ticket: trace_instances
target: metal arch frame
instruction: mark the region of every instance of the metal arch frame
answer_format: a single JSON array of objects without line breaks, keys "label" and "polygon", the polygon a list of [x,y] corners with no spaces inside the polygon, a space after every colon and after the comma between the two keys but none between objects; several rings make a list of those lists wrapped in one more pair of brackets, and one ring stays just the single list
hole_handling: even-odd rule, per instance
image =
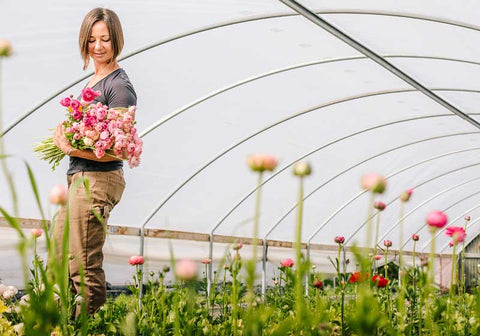
[{"label": "metal arch frame", "polygon": [[[466,247],[475,239],[480,235],[480,232],[472,236],[472,238],[465,243],[465,247]],[[480,222],[480,218],[477,218],[477,219],[473,221],[469,224],[467,225],[467,229],[471,227],[471,226]],[[442,254],[448,246],[448,243],[447,243],[445,244],[444,244],[442,249],[441,252]],[[461,253],[463,249],[463,247],[462,246],[459,250],[459,253]]]},{"label": "metal arch frame", "polygon": [[[364,163],[381,156],[409,146],[433,140],[440,139],[453,136],[477,134],[480,132],[467,132],[463,133],[459,133],[446,135],[423,139],[399,146],[390,149],[377,154],[361,161],[360,161],[344,170],[324,182],[319,186],[314,189],[308,194],[303,198],[304,201],[319,190],[340,176],[349,171],[363,164]],[[266,288],[266,269],[265,269],[267,258],[267,252],[268,248],[267,243],[267,238],[274,229],[297,207],[298,203],[294,204],[287,212],[278,219],[274,225],[272,225],[262,239],[263,241],[263,249],[262,272],[262,293],[265,294]],[[309,258],[310,252],[310,242],[313,237],[310,237],[307,242],[307,258]],[[479,147],[475,149],[480,149]],[[462,152],[466,150],[462,150]],[[449,153],[450,155],[453,153]]]},{"label": "metal arch frame", "polygon": [[[368,191],[363,190],[356,195],[347,202],[345,203],[332,214],[327,220],[323,222],[320,228],[315,231],[309,239],[310,242],[316,234],[317,235],[323,227],[325,227],[333,218],[335,216],[347,206],[357,199]],[[434,159],[446,156],[446,153],[441,155],[437,156],[424,160],[420,161],[420,162],[403,168],[395,172],[390,174],[385,177],[387,179],[394,176],[399,174],[422,163],[434,160]],[[363,228],[367,221],[366,221],[356,229],[345,241],[345,245]],[[422,186],[422,185],[442,176],[447,175],[444,173],[417,185],[415,188]],[[386,204],[389,205],[399,198],[397,197]],[[376,244],[384,238],[383,236],[376,242]],[[369,218],[369,220],[375,217],[376,213]],[[458,170],[449,171],[454,172]]]},{"label": "metal arch frame", "polygon": [[432,100],[450,111],[467,122],[480,129],[480,122],[472,118],[466,113],[456,107],[421,83],[393,64],[389,62],[371,49],[356,40],[310,10],[294,0],[278,0],[301,15],[305,18],[334,36],[359,52],[365,55],[373,61],[400,79],[416,89]]},{"label": "metal arch frame", "polygon": [[[405,219],[407,217],[415,211],[432,200],[455,188],[463,185],[467,183],[461,183],[443,190],[440,192],[427,199],[402,217],[401,220]],[[398,220],[387,232],[382,235],[382,237],[375,243],[378,244],[382,240],[386,238],[386,236],[392,232],[399,224],[400,220]],[[466,169],[477,165],[480,165],[480,163],[476,163],[476,164],[467,165],[467,166],[460,167],[460,169],[456,169],[445,174],[441,174],[441,175],[435,177],[434,179],[441,177],[447,175],[452,172],[455,172],[462,169]],[[469,182],[474,181],[480,179],[480,177],[478,177],[467,181]],[[422,183],[422,184],[416,186],[413,188],[417,188],[426,183]],[[433,180],[433,179],[430,179],[426,181],[429,182]],[[399,198],[400,197],[396,197],[392,202]]]},{"label": "metal arch frame", "polygon": [[[206,26],[179,34],[173,36],[159,41],[141,48],[129,53],[124,56],[119,58],[118,61],[122,61],[131,57],[159,46],[171,42],[190,36],[219,28],[245,23],[269,19],[298,16],[298,14],[288,12],[283,13],[271,14],[233,20],[216,24]],[[388,16],[412,19],[423,21],[439,23],[476,31],[480,31],[480,27],[474,25],[452,20],[429,16],[406,13],[399,13],[388,11],[373,11],[351,10],[317,10],[315,14],[350,14],[367,15]],[[65,91],[84,80],[94,73],[90,72],[58,90],[39,103],[32,109],[26,112],[4,130],[0,135],[0,138],[4,136],[20,123],[44,105]]]},{"label": "metal arch frame", "polygon": [[[242,80],[209,93],[184,106],[170,114],[160,119],[141,132],[140,136],[143,137],[174,118],[180,115],[189,109],[218,95],[257,80],[269,77],[277,74],[310,66],[347,61],[358,60],[365,60],[369,58],[365,56],[349,56],[351,57],[336,58],[304,63],[296,64],[291,66],[273,70],[254,76]],[[402,58],[442,60],[476,65],[480,65],[480,62],[476,62],[459,59],[439,57],[430,56],[404,55],[388,55],[384,58]]]},{"label": "metal arch frame", "polygon": [[[422,247],[421,252],[425,251],[425,250],[431,243],[433,239],[435,239],[440,236],[441,233],[445,231],[446,227],[445,227],[438,230],[437,230],[436,234],[427,241]],[[463,212],[448,224],[450,225],[456,222],[462,218],[468,213],[478,208],[480,208],[480,204],[477,205]],[[423,224],[417,232],[418,233],[419,232],[426,227],[427,224]],[[470,196],[474,196],[480,194],[480,191],[478,191],[473,194]],[[443,210],[441,211],[446,211],[448,208]]]}]

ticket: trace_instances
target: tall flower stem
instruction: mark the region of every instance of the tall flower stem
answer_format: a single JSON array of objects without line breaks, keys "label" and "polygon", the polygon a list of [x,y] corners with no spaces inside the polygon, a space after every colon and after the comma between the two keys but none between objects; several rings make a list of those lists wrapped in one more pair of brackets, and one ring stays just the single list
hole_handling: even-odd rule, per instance
[{"label": "tall flower stem", "polygon": [[300,185],[299,189],[298,202],[297,216],[296,231],[295,233],[296,237],[295,245],[296,255],[296,261],[297,265],[296,272],[296,280],[295,284],[296,292],[296,308],[297,318],[300,326],[303,318],[303,294],[302,282],[303,274],[305,265],[303,265],[301,252],[301,235],[302,231],[303,211],[304,180],[303,176],[299,176],[300,180]]},{"label": "tall flower stem", "polygon": [[374,249],[373,256],[375,257],[377,254],[378,236],[379,234],[380,216],[380,211],[378,211],[377,216],[375,232]]},{"label": "tall flower stem", "polygon": [[[460,282],[461,286],[460,287],[461,292],[464,293],[465,293],[465,285],[466,287],[465,278],[465,267],[464,269],[465,261],[465,238],[462,243],[461,262]],[[465,220],[464,229],[466,233],[468,220]]]},{"label": "tall flower stem", "polygon": [[339,287],[341,292],[341,324],[342,336],[345,335],[344,314],[345,291],[345,280],[341,273],[340,264],[342,245],[338,243],[338,253],[337,262],[336,267],[337,265],[337,278],[339,283]]},{"label": "tall flower stem", "polygon": [[449,300],[448,305],[448,312],[447,316],[448,320],[448,332],[451,333],[452,331],[453,321],[454,317],[452,316],[453,312],[455,295],[456,289],[455,291],[456,283],[456,251],[457,241],[454,241],[452,253],[451,269],[450,292]]},{"label": "tall flower stem", "polygon": [[402,249],[404,239],[403,236],[404,209],[404,202],[400,202],[399,223],[399,279],[400,291],[397,302],[399,313],[399,323],[398,328],[399,326],[400,333],[404,333],[405,329],[405,303],[406,283],[406,279],[405,275],[406,273],[404,265],[403,254],[403,247]]}]

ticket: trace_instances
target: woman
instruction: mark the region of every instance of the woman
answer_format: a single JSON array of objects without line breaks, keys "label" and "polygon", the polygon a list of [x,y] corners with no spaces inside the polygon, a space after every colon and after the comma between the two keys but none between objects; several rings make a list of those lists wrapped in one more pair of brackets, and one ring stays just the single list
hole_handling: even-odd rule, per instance
[{"label": "woman", "polygon": [[[64,128],[62,124],[57,126],[54,138],[55,144],[65,153],[70,156],[70,163],[67,175],[69,189],[77,178],[88,178],[91,197],[88,202],[83,184],[79,185],[69,204],[70,234],[70,253],[73,257],[69,266],[70,277],[74,292],[84,297],[87,305],[87,313],[92,314],[106,301],[106,289],[105,274],[103,270],[103,254],[102,249],[105,241],[106,225],[110,212],[121,198],[125,185],[122,168],[123,162],[109,155],[98,159],[91,150],[82,150],[74,149],[66,138]],[[97,8],[90,11],[85,17],[81,26],[79,37],[79,44],[85,71],[91,58],[96,72],[87,85],[102,94],[94,100],[111,108],[118,107],[127,107],[136,105],[136,96],[133,86],[124,70],[119,67],[117,60],[123,46],[123,34],[120,22],[116,14],[109,9]],[[57,246],[61,246],[66,209],[62,207],[55,226],[55,237]],[[85,294],[81,293],[80,268],[83,264],[85,275]],[[104,220],[98,220],[94,212],[101,215]],[[77,306],[76,316],[81,312]]]}]

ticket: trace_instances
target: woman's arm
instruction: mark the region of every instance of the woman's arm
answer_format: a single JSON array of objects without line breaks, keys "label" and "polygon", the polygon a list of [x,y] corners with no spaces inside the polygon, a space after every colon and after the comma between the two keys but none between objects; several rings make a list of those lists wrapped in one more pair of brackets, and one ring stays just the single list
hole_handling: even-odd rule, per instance
[{"label": "woman's arm", "polygon": [[53,140],[56,146],[60,149],[67,155],[95,161],[100,162],[104,162],[119,161],[119,159],[111,156],[107,154],[101,158],[96,157],[92,150],[81,150],[73,148],[67,139],[65,135],[65,129],[63,123],[60,123],[57,127],[53,137]]}]

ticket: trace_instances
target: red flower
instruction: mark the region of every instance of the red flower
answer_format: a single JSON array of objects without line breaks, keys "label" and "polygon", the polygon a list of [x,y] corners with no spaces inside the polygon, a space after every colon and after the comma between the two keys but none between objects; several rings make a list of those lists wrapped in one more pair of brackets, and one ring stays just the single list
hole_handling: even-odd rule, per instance
[{"label": "red flower", "polygon": [[441,211],[431,211],[427,216],[426,221],[429,226],[433,228],[442,228],[447,224],[448,220],[448,218],[446,214]]},{"label": "red flower", "polygon": [[349,279],[349,282],[352,283],[357,283],[363,281],[364,279],[369,277],[369,275],[367,272],[365,277],[364,277],[361,272],[356,271],[354,272],[353,272]]},{"label": "red flower", "polygon": [[289,258],[290,259],[285,259],[285,260],[281,262],[281,267],[289,267],[289,268],[293,266],[294,264],[293,260]]},{"label": "red flower", "polygon": [[414,241],[418,241],[419,240],[419,236],[417,234],[413,234],[412,236],[412,240]]},{"label": "red flower", "polygon": [[388,283],[388,279],[384,278],[383,276],[375,275],[372,277],[372,281],[377,284],[375,285],[379,288],[383,288],[386,287]]},{"label": "red flower", "polygon": [[317,279],[314,279],[313,283],[312,283],[314,287],[319,289],[323,289],[323,282]]},{"label": "red flower", "polygon": [[384,240],[384,246],[388,248],[389,247],[391,247],[393,243],[391,242],[393,241],[388,240]]},{"label": "red flower", "polygon": [[335,243],[339,244],[343,244],[345,240],[346,239],[342,236],[336,236],[334,239]]},{"label": "red flower", "polygon": [[374,208],[380,211],[383,211],[386,207],[385,203],[381,202],[382,201],[378,201],[374,203]]},{"label": "red flower", "polygon": [[383,257],[380,255],[375,255],[374,258],[375,260],[379,260]]}]

